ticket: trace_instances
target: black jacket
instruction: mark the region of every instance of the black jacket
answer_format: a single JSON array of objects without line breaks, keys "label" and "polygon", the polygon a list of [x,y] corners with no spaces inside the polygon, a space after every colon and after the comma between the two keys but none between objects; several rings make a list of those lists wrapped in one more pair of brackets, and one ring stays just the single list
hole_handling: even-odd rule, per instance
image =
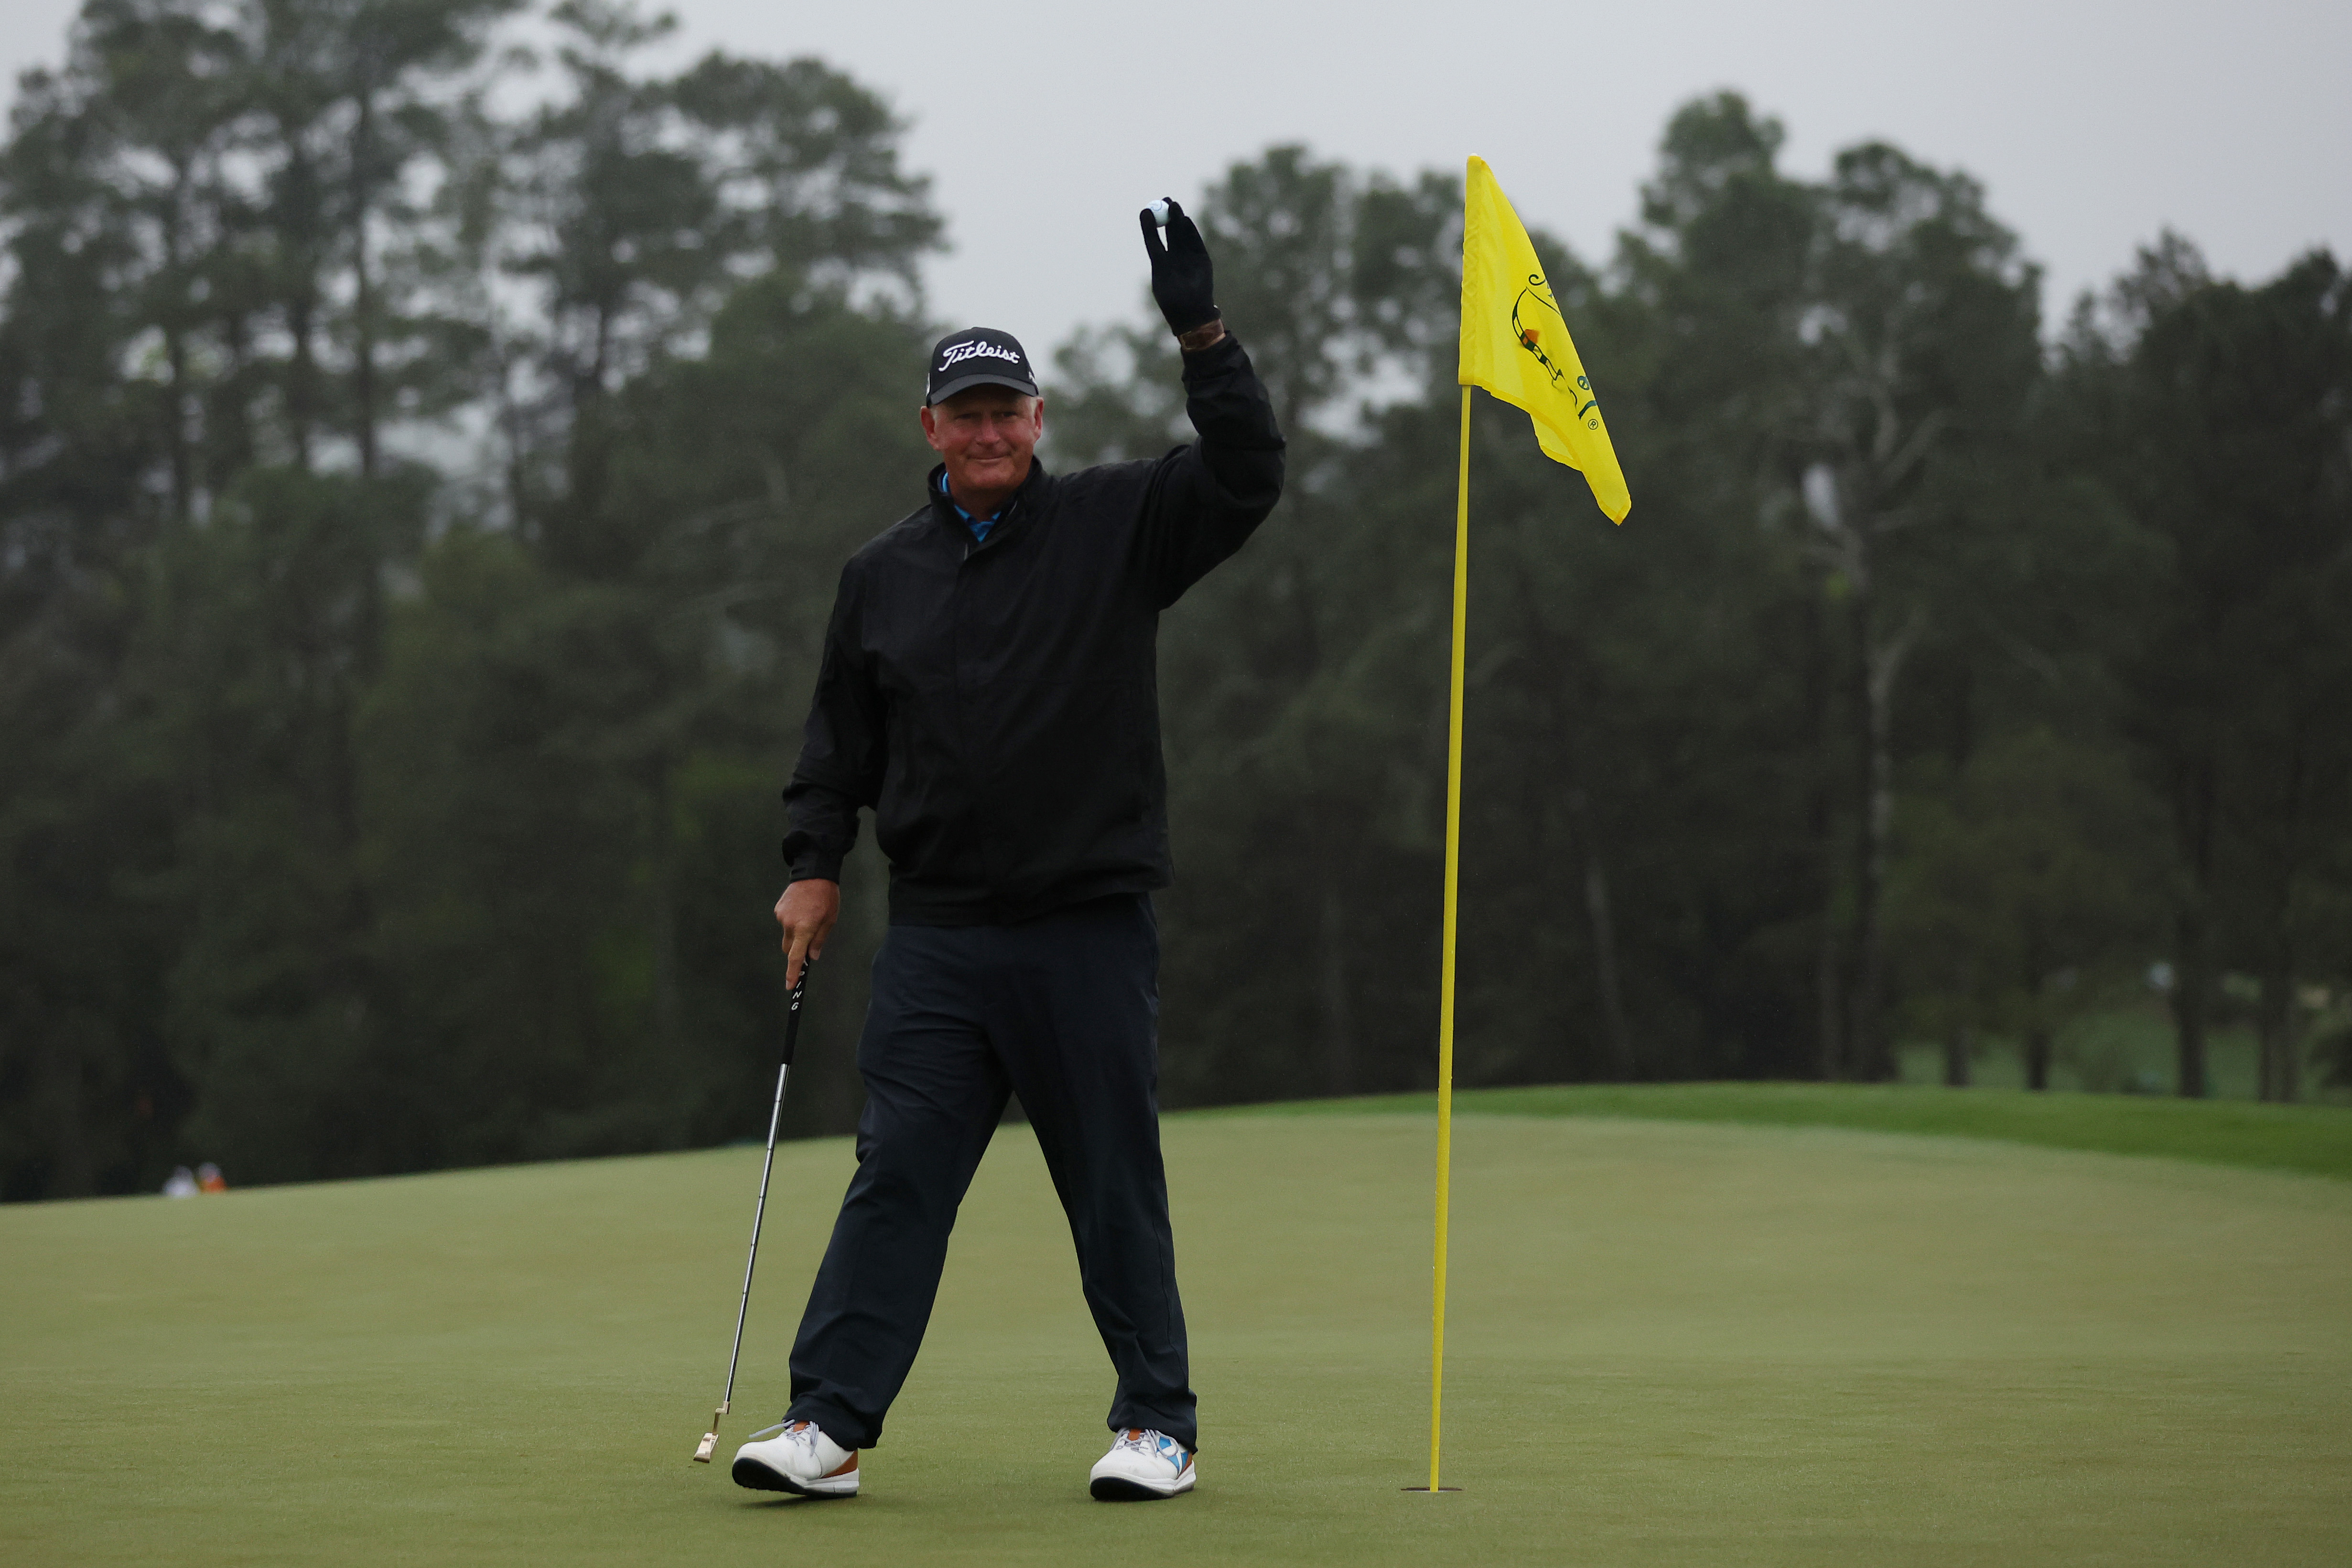
[{"label": "black jacket", "polygon": [[876,810],[877,841],[891,862],[891,921],[919,925],[1010,923],[1092,897],[1166,887],[1171,876],[1156,689],[1158,615],[1242,544],[1277,501],[1285,451],[1266,393],[1238,342],[1230,337],[1184,360],[1189,415],[1200,439],[1157,460],[1105,465],[1056,478],[1037,465],[979,544],[930,476],[929,502],[861,549],[843,571],[801,755],[784,795],[792,827],[782,845],[793,878],[838,879],[863,806]]}]

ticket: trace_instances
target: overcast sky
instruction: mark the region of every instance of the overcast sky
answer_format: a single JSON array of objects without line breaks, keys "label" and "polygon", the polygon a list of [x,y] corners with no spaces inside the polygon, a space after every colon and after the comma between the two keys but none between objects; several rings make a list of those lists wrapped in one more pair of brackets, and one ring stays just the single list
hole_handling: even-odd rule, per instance
[{"label": "overcast sky", "polygon": [[[1923,160],[1971,172],[2049,276],[2048,313],[2129,263],[2134,247],[2168,224],[2193,237],[2219,269],[2252,280],[2317,243],[2352,259],[2352,5],[2344,0],[2242,0],[2231,7],[2160,0],[1990,0],[1929,5],[1893,0],[1713,0],[1608,5],[1576,0],[1316,5],[1262,0],[1133,5],[1105,0],[675,1],[685,29],[672,61],[713,46],[773,58],[814,53],[882,90],[912,122],[907,161],[932,175],[955,248],[929,270],[931,306],[948,321],[1001,324],[1045,350],[1079,322],[1134,317],[1146,275],[1132,214],[1158,194],[1188,197],[1228,163],[1280,141],[1303,141],[1322,155],[1402,174],[1486,156],[1527,221],[1562,235],[1588,259],[1601,258],[1633,208],[1666,116],[1692,95],[1734,86],[1788,125],[1790,169],[1818,174],[1839,146],[1883,136]],[[0,61],[6,73],[58,58],[74,0],[5,0]]]}]

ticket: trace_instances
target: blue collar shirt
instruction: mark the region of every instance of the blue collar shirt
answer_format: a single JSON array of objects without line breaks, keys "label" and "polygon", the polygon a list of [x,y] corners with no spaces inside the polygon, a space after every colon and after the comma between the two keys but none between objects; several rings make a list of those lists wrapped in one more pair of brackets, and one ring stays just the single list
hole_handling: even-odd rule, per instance
[{"label": "blue collar shirt", "polygon": [[947,476],[943,472],[939,479],[940,493],[948,500],[950,506],[970,530],[976,543],[984,542],[989,531],[1012,504],[1009,500],[1005,507],[985,518],[976,518],[955,501]]}]

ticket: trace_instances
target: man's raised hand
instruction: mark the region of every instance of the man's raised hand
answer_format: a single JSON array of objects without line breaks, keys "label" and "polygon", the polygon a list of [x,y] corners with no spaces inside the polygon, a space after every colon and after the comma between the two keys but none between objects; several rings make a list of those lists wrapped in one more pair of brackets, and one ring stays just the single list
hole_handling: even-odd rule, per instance
[{"label": "man's raised hand", "polygon": [[838,882],[806,877],[789,884],[773,910],[782,929],[782,948],[787,957],[786,987],[798,985],[804,964],[820,957],[826,938],[839,918],[840,896]]},{"label": "man's raised hand", "polygon": [[1151,208],[1142,209],[1139,215],[1144,240],[1150,261],[1152,295],[1172,332],[1181,338],[1217,320],[1220,312],[1213,301],[1213,266],[1198,226],[1172,197],[1165,198],[1168,213],[1164,245]]}]

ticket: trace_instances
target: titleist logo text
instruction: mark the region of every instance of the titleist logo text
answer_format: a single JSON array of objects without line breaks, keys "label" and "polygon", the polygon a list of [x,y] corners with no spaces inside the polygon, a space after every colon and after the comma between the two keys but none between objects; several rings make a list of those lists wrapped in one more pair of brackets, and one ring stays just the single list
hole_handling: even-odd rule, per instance
[{"label": "titleist logo text", "polygon": [[962,361],[976,357],[993,357],[1007,361],[1017,366],[1024,364],[1020,355],[1008,349],[984,342],[973,342],[952,346],[943,353],[939,367],[942,371]]}]

